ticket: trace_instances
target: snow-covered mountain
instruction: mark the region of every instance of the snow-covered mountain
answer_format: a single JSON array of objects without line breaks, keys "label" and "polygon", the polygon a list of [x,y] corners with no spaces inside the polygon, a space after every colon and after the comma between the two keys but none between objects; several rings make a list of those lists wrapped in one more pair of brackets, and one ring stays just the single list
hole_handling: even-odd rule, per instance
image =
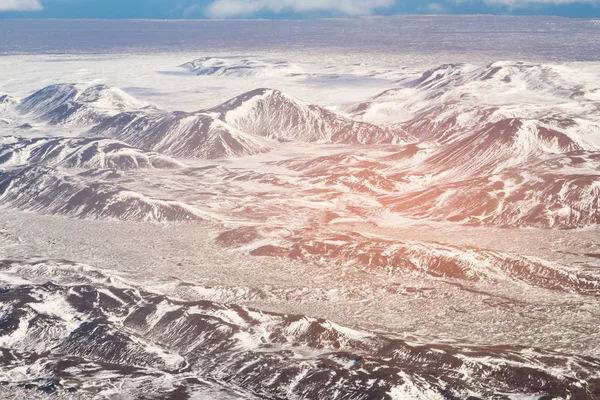
[{"label": "snow-covered mountain", "polygon": [[0,167],[9,167],[36,164],[41,164],[54,167],[73,168],[126,170],[144,168],[175,168],[184,166],[180,162],[158,153],[150,152],[135,148],[122,142],[109,139],[77,138],[57,138],[53,137],[29,138],[6,136],[0,138]]},{"label": "snow-covered mountain", "polygon": [[399,189],[395,175],[395,171],[387,164],[379,162],[372,158],[352,153],[338,153],[317,157],[291,159],[270,163],[300,173],[300,177],[305,179],[307,186],[326,187],[333,191],[348,191],[360,193],[369,193],[373,194],[392,193]]},{"label": "snow-covered mountain", "polygon": [[271,89],[258,89],[243,94],[207,111],[214,114],[220,119],[239,130],[260,136],[281,140],[288,140],[308,142],[365,144],[403,143],[411,138],[401,130],[392,130],[367,123],[356,121],[318,106],[295,99],[277,90]]},{"label": "snow-covered mountain", "polygon": [[143,112],[130,112],[119,114],[92,128],[90,134],[96,136],[114,138],[138,147],[150,149],[176,157],[214,158],[235,157],[264,153],[273,149],[277,145],[266,139],[243,132],[209,115],[202,113],[164,112],[149,113]]},{"label": "snow-covered mountain", "polygon": [[[379,205],[409,217],[506,226],[530,226],[573,228],[596,225],[595,178],[590,177],[591,158],[577,166],[577,174],[587,176],[582,181],[571,171],[544,174],[534,168],[535,162],[578,151],[594,152],[598,150],[595,113],[585,117],[579,114],[590,107],[595,91],[567,92],[566,74],[560,68],[523,64],[497,63],[483,67],[448,65],[431,70],[416,78],[400,81],[400,87],[377,96],[388,102],[426,107],[406,122],[384,127],[354,120],[319,106],[299,101],[275,89],[258,89],[243,94],[212,108],[195,112],[168,111],[148,106],[115,89],[101,85],[89,87],[81,93],[75,85],[52,85],[18,103],[4,96],[7,109],[14,108],[23,115],[57,124],[88,124],[92,128],[82,134],[95,139],[3,139],[1,162],[7,167],[38,163],[53,167],[130,169],[177,167],[182,165],[169,157],[215,159],[257,155],[292,146],[292,142],[374,146],[362,156],[350,152],[299,159],[289,159],[267,164],[300,174],[293,185],[307,185],[317,191],[331,191],[331,199],[345,192],[372,196]],[[544,116],[529,105],[519,112],[514,103],[490,105],[496,100],[488,100],[480,107],[468,107],[472,101],[479,101],[484,90],[504,98],[517,89],[530,91],[537,102],[542,95],[565,100],[567,105],[550,105],[551,112]],[[269,172],[269,178],[257,171],[253,176],[236,171],[237,181],[259,179],[260,183],[289,182],[288,178]],[[416,152],[409,152],[404,146],[414,137],[421,137]],[[550,186],[551,180],[564,183],[558,194]],[[398,96],[406,91],[419,94],[403,101]],[[520,194],[495,189],[502,184]],[[385,156],[369,155],[369,151],[382,151]],[[568,106],[573,113],[556,113]]]},{"label": "snow-covered mountain", "polygon": [[580,151],[557,155],[538,161],[534,161],[517,169],[509,169],[497,174],[437,185],[406,193],[384,197],[380,201],[397,212],[416,218],[425,218],[433,220],[444,220],[477,225],[482,224],[505,226],[520,226],[569,229],[600,225],[600,168],[598,164],[599,154]]},{"label": "snow-covered mountain", "polygon": [[80,218],[133,220],[154,222],[169,221],[198,221],[204,219],[198,211],[180,202],[156,199],[124,188],[85,173],[78,175],[70,175],[53,168],[33,165],[9,170],[0,170],[0,203],[14,208],[46,214],[57,214]]},{"label": "snow-covered mountain", "polygon": [[96,124],[111,116],[123,111],[139,109],[149,106],[117,88],[101,85],[90,86],[81,92],[75,84],[57,84],[48,86],[36,92],[19,102],[17,109],[20,113],[28,117],[54,125],[63,124],[80,127],[84,127]]},{"label": "snow-covered mountain", "polygon": [[[578,81],[579,77],[571,75],[568,67],[557,65],[526,62],[500,61],[483,66],[468,64],[447,64],[428,70],[416,79],[409,78],[401,81],[404,86],[413,88],[444,91],[450,89],[462,88],[471,91],[473,96],[482,92],[489,93],[490,88],[504,93],[515,89],[524,89],[530,92],[541,93],[567,98],[584,97],[590,93],[580,87],[582,82]],[[590,87],[592,94],[595,88]],[[495,98],[488,101],[496,101]]]},{"label": "snow-covered mountain", "polygon": [[[18,103],[16,99],[9,95],[4,95],[0,94],[0,129],[5,128],[10,128],[20,125],[14,120],[18,115],[17,109]],[[29,127],[27,124],[25,127]]]},{"label": "snow-covered mountain", "polygon": [[[345,107],[350,114],[363,120],[383,123],[419,138],[419,157],[406,157],[396,160],[390,155],[381,160],[399,170],[395,176],[404,182],[396,194],[382,196],[380,200],[384,206],[411,218],[442,220],[473,224],[485,224],[505,226],[531,226],[547,228],[578,228],[598,225],[597,167],[593,156],[600,148],[600,118],[598,77],[597,72],[571,65],[542,64],[521,62],[498,62],[487,65],[447,64],[399,81],[397,87],[385,91],[365,102]],[[552,168],[556,160],[580,160],[571,164],[571,168]]]},{"label": "snow-covered mountain", "polygon": [[[189,113],[178,111],[164,111],[134,98],[117,88],[100,85],[92,86],[80,91],[76,85],[70,84],[49,85],[18,103],[5,95],[6,110],[13,108],[20,122],[33,120],[51,125],[61,125],[86,129],[81,136],[117,139],[139,148],[157,151],[176,157],[212,158],[235,157],[258,154],[270,151],[276,146],[271,141],[243,132],[204,112]],[[8,110],[0,115],[8,114]]]},{"label": "snow-covered mountain", "polygon": [[5,113],[13,111],[16,107],[18,103],[18,101],[12,97],[8,95],[0,95],[0,116],[4,115]]},{"label": "snow-covered mountain", "polygon": [[[421,398],[491,398],[502,392],[517,396],[564,398],[572,395],[583,400],[596,398],[587,388],[596,388],[599,382],[595,372],[600,362],[594,358],[512,346],[478,346],[434,344],[404,340],[393,335],[379,334],[347,328],[326,320],[291,314],[279,314],[241,306],[203,301],[180,301],[133,286],[116,284],[106,273],[78,265],[67,265],[58,269],[39,261],[3,260],[0,264],[0,271],[7,281],[2,283],[0,301],[6,323],[0,331],[0,348],[2,352],[3,386],[15,390],[24,388],[62,395],[92,392],[110,397],[119,387],[119,395],[129,398],[187,398],[191,396],[225,398],[288,398],[368,399]],[[55,282],[35,283],[48,275]],[[14,283],[10,283],[13,276],[21,277]],[[20,278],[30,275],[31,282]],[[154,391],[158,396],[146,396]]]},{"label": "snow-covered mountain", "polygon": [[464,134],[462,138],[440,147],[438,152],[425,160],[422,167],[439,178],[453,181],[496,173],[553,155],[584,150],[594,150],[596,147],[582,141],[577,137],[572,137],[567,133],[548,124],[543,124],[536,120],[529,120],[517,118],[512,118],[499,121],[488,125],[470,134]]},{"label": "snow-covered mountain", "polygon": [[165,111],[149,106],[118,89],[104,85],[91,86],[82,91],[73,83],[46,86],[15,105],[7,96],[4,101],[11,104],[22,120],[33,120],[53,125],[66,125],[71,127],[90,128],[84,135],[113,138],[140,148],[149,149],[178,157],[212,158],[235,157],[258,154],[270,151],[278,146],[270,140],[330,143],[359,144],[396,144],[415,140],[399,128],[385,128],[351,119],[322,107],[298,100],[272,89],[257,89],[236,97],[216,107],[191,113],[178,111]]},{"label": "snow-covered mountain", "polygon": [[305,75],[306,73],[303,69],[296,65],[284,60],[272,60],[253,57],[203,57],[186,63],[180,66],[197,75],[208,76],[249,77],[279,77]]},{"label": "snow-covered mountain", "polygon": [[597,106],[600,92],[597,77],[592,73],[581,73],[576,66],[528,63],[522,62],[497,62],[483,66],[460,64],[449,64],[434,68],[416,77],[404,79],[398,82],[398,87],[387,90],[362,103],[348,106],[347,110],[353,115],[367,121],[384,122],[390,126],[397,126],[420,138],[449,141],[467,131],[480,129],[486,125],[512,118],[537,119],[544,123],[557,122],[557,126],[569,131],[592,143],[600,144],[600,117]]},{"label": "snow-covered mountain", "polygon": [[[34,54],[21,45],[0,61],[0,103],[0,399],[279,400],[600,400],[600,62],[502,61],[484,65],[463,63],[435,66],[443,59],[481,63],[494,57],[565,60],[577,52],[577,59],[600,59],[572,49],[591,46],[600,25],[585,19],[571,23],[559,18],[521,18],[507,37],[504,18],[422,16],[415,20],[371,18],[328,21],[306,21],[174,23],[131,21],[98,32],[120,32],[137,41],[168,42],[167,56],[149,45],[132,55],[87,46],[78,54]],[[295,38],[310,35],[311,51],[285,38],[257,42],[254,50],[230,39],[240,36],[256,37],[255,26],[279,29],[283,23]],[[481,45],[502,37],[529,42],[517,52],[506,52],[512,44],[451,55],[465,44],[451,41],[453,32],[463,38],[481,35]],[[444,43],[444,54],[433,54],[397,29],[415,23],[436,27],[427,42]],[[51,42],[89,42],[90,35],[74,37],[63,21]],[[538,49],[531,39],[548,30],[560,45]],[[374,36],[338,34],[341,26],[367,27]],[[380,46],[389,27],[395,47]],[[336,38],[336,46],[322,47],[321,35]],[[183,38],[204,31],[189,47]],[[32,21],[26,31],[47,29]],[[160,33],[144,28],[161,25]]]},{"label": "snow-covered mountain", "polygon": [[94,136],[111,137],[138,147],[150,149],[173,156],[183,157],[212,158],[235,157],[258,154],[270,151],[278,145],[271,140],[331,143],[375,144],[390,143],[400,143],[410,139],[401,131],[384,129],[370,124],[354,121],[318,106],[298,101],[276,90],[260,89],[246,93],[213,108],[192,113],[159,111],[155,112],[138,111],[120,113],[93,127],[90,132]]}]

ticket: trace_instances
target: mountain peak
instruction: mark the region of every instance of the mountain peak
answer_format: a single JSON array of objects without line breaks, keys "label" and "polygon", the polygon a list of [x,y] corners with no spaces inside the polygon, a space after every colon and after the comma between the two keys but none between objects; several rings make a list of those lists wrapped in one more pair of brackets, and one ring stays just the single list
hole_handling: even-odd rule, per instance
[{"label": "mountain peak", "polygon": [[393,143],[403,140],[397,132],[392,132],[374,125],[354,120],[317,105],[307,103],[296,99],[276,89],[259,88],[235,97],[214,108],[207,110],[208,113],[216,113],[220,119],[239,130],[259,136],[280,140],[287,140],[307,142],[342,143],[355,143],[359,144],[374,143]]}]

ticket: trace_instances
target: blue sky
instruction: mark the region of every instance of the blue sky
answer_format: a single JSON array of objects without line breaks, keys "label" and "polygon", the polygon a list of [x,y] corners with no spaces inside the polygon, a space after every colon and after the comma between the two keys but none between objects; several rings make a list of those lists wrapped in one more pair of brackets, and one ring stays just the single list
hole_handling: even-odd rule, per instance
[{"label": "blue sky", "polygon": [[600,18],[600,0],[0,0],[0,16],[6,18],[150,18],[166,19],[187,18],[281,18],[292,19],[301,18],[428,13],[480,14],[545,15],[555,15],[584,18]]}]

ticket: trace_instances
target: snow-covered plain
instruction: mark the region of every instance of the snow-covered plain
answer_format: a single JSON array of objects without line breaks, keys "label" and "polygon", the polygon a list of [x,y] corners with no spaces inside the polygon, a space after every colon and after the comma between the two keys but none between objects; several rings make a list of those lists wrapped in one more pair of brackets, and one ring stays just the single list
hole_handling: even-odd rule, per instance
[{"label": "snow-covered plain", "polygon": [[151,387],[154,398],[391,398],[558,398],[597,399],[600,383],[599,321],[600,267],[600,28],[594,21],[541,18],[422,16],[311,21],[38,21],[0,21],[0,208],[0,350],[7,361],[0,364],[0,395],[11,398],[55,392],[64,398],[116,398],[119,386],[127,399],[139,397],[141,388]]}]

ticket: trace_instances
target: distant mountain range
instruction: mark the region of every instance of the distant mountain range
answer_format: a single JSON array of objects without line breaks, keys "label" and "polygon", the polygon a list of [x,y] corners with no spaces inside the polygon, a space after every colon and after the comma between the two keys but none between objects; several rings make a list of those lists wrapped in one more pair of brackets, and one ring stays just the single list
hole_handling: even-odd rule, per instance
[{"label": "distant mountain range", "polygon": [[[367,101],[344,107],[347,116],[291,97],[275,89],[255,89],[214,107],[193,112],[163,110],[134,98],[119,89],[103,85],[84,87],[73,84],[56,84],[44,88],[19,101],[7,95],[0,97],[0,120],[14,135],[0,139],[0,164],[5,168],[22,168],[33,164],[52,169],[87,169],[138,170],[186,169],[185,159],[226,159],[288,152],[298,145],[319,149],[334,145],[347,146],[336,154],[278,161],[276,167],[303,177],[303,185],[331,191],[333,197],[341,190],[369,195],[379,206],[409,218],[463,223],[569,229],[597,225],[600,221],[600,177],[596,160],[600,152],[600,88],[566,67],[542,64],[499,62],[480,67],[466,64],[444,65],[398,82],[396,88],[389,89]],[[242,58],[222,59],[208,57],[183,65],[199,73],[224,75],[295,69],[286,63],[271,64]],[[77,138],[42,136],[46,130],[60,133],[62,129],[76,129]],[[243,179],[266,179],[262,171],[253,171],[253,178],[238,169],[233,173],[246,175]],[[4,172],[6,182],[27,173]],[[28,201],[12,199],[12,204],[24,206]]]}]

